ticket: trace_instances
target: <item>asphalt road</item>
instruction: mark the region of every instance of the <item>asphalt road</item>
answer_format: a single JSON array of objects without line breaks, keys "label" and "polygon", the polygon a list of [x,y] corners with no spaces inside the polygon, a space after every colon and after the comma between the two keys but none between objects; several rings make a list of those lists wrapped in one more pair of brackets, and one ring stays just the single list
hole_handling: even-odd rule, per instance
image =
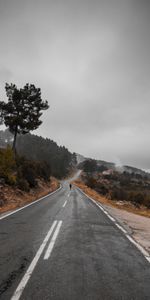
[{"label": "asphalt road", "polygon": [[5,218],[0,221],[0,299],[5,300],[9,299],[14,300],[20,299],[29,300],[52,300],[146,300],[150,300],[150,265],[140,252],[102,211],[76,188],[70,191],[68,182],[64,182],[61,190],[39,202]]}]

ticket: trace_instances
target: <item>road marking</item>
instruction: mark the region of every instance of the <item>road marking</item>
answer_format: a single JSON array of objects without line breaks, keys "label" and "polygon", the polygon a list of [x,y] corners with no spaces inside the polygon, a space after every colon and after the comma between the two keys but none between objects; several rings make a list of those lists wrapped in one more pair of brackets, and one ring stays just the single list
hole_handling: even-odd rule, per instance
[{"label": "road marking", "polygon": [[68,195],[69,198],[70,194],[70,192]]},{"label": "road marking", "polygon": [[43,241],[40,247],[31,263],[22,279],[19,284],[14,294],[11,299],[12,300],[16,300],[20,299],[20,298],[27,283],[31,276],[38,261],[49,239],[55,227],[58,222],[59,221],[55,220],[52,225],[46,236]]},{"label": "road marking", "polygon": [[36,200],[31,203],[24,206],[9,213],[2,216],[0,216],[0,220],[1,220],[10,216],[11,215],[12,215],[30,206],[38,202],[39,202],[45,198],[50,196],[54,194],[59,191],[62,187],[61,185],[56,191],[52,192],[45,196]]},{"label": "road marking", "polygon": [[116,224],[116,220],[115,222],[116,226],[124,233],[127,235],[127,233],[125,229],[117,223]]},{"label": "road marking", "polygon": [[59,221],[56,228],[51,240],[46,252],[44,258],[44,260],[47,260],[50,256],[53,249],[54,245],[56,241],[56,239],[59,233],[60,229],[62,225],[62,221]]},{"label": "road marking", "polygon": [[77,189],[89,199],[105,213],[110,220],[112,220],[113,223],[124,233],[126,237],[131,243],[135,245],[138,250],[143,254],[146,260],[150,263],[150,254],[137,242],[130,236],[128,234],[126,230],[119,224],[117,222],[103,207],[101,204],[99,204],[93,199],[87,195],[79,188]]},{"label": "road marking", "polygon": [[108,215],[109,219],[114,222],[115,222],[115,220],[112,216]]},{"label": "road marking", "polygon": [[149,258],[150,259],[148,254],[146,250],[139,244],[130,236],[127,234],[126,233],[126,237],[130,240],[130,242],[136,246],[142,253],[145,257],[147,260],[147,257],[149,262]]},{"label": "road marking", "polygon": [[67,199],[63,205],[63,207],[65,207],[67,203]]}]

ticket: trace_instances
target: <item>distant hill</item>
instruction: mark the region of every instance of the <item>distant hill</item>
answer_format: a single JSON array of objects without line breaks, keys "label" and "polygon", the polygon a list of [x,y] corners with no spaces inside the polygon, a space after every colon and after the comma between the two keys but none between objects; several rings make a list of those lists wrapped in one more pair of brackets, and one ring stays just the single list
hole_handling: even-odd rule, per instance
[{"label": "distant hill", "polygon": [[76,153],[77,164],[79,164],[86,160],[88,159],[83,156],[83,155]]},{"label": "distant hill", "polygon": [[[146,176],[150,177],[150,173],[146,172],[145,171],[135,167],[124,165],[126,166],[118,166],[114,163],[113,162],[109,162],[102,160],[96,160],[98,168],[99,167],[104,167],[106,169],[110,169],[115,170],[121,173],[123,172],[138,174],[144,177],[145,176]],[[76,153],[77,157],[77,161],[80,168],[82,168],[82,164],[87,160],[90,160],[90,158],[87,158],[81,155],[77,154]]]}]

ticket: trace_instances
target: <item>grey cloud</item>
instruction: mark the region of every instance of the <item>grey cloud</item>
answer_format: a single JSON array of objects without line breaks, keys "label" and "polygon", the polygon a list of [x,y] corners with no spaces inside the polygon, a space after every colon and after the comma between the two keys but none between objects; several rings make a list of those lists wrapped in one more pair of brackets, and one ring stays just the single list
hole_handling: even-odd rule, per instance
[{"label": "grey cloud", "polygon": [[42,1],[0,0],[0,33],[1,37],[0,64],[3,68],[0,74],[0,81],[1,95],[4,95],[4,81],[12,81],[22,87],[27,81],[41,87],[43,97],[49,101],[50,109],[44,113],[42,126],[37,130],[38,134],[49,137],[66,146],[72,151],[80,152],[84,155],[107,160],[119,160],[123,163],[150,169],[150,162],[149,158],[150,144],[148,137],[150,122],[149,118],[150,100],[149,82],[150,78],[150,38],[149,34],[150,26],[149,14],[150,10],[149,1],[121,0],[107,1],[101,0],[80,0],[75,1],[71,0]]}]

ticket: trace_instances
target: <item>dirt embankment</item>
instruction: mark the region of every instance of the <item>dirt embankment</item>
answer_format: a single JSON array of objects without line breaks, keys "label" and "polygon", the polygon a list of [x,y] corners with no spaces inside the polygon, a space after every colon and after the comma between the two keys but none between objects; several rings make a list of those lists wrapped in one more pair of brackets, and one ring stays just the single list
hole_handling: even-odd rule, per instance
[{"label": "dirt embankment", "polygon": [[30,190],[30,192],[25,192],[17,188],[11,187],[7,185],[0,185],[0,214],[23,206],[26,204],[30,203],[54,191],[59,187],[59,183],[55,178],[51,178],[51,182],[47,183],[41,180],[38,180],[38,186],[35,188]]},{"label": "dirt embankment", "polygon": [[140,244],[150,253],[150,210],[143,207],[139,208],[134,207],[132,204],[128,203],[123,204],[122,202],[112,201],[98,194],[98,193],[91,189],[87,187],[84,183],[79,180],[78,180],[74,182],[74,184],[83,190],[87,195],[96,200],[100,202],[115,219],[131,234],[136,241]]}]

